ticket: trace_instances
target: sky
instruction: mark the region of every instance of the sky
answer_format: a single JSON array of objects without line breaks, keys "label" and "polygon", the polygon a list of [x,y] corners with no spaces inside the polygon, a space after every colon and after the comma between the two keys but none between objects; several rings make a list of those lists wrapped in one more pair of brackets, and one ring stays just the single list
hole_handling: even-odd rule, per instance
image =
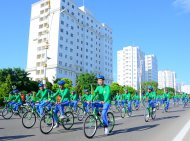
[{"label": "sky", "polygon": [[[158,66],[159,70],[171,70],[177,72],[177,81],[190,84],[190,12],[190,0],[85,0],[85,5],[91,12],[95,16],[97,20],[107,24],[113,31],[113,75],[115,82],[117,79],[117,65],[116,63],[117,51],[122,49],[122,48],[130,45],[137,46],[146,54],[156,54],[158,61]],[[0,5],[0,18],[1,16],[0,25],[0,68],[15,67],[20,67],[24,69],[26,68],[27,58],[27,54],[30,20],[31,4],[39,0],[17,0],[11,1],[3,0]],[[82,5],[82,0],[74,0],[80,5]]]}]

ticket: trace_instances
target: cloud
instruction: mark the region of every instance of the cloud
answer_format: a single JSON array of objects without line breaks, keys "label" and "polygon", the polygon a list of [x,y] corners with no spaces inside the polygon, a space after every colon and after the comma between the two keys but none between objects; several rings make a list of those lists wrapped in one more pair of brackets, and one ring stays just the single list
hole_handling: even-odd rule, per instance
[{"label": "cloud", "polygon": [[190,11],[190,0],[174,0],[173,4],[175,7],[180,9],[182,11],[180,12],[189,13]]}]

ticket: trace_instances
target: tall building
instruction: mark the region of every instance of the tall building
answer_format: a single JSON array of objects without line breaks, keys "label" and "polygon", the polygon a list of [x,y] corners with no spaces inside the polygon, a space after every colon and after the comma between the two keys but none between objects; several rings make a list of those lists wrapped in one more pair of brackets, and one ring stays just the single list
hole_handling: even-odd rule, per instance
[{"label": "tall building", "polygon": [[176,89],[176,73],[172,71],[166,70],[164,71],[159,71],[158,74],[158,88],[162,89],[166,87],[170,87]]},{"label": "tall building", "polygon": [[121,85],[131,86],[132,87],[136,89],[139,89],[140,83],[141,81],[142,83],[145,79],[145,62],[144,53],[137,47],[127,46],[129,47],[125,47],[121,50],[117,52],[117,82]]},{"label": "tall building", "polygon": [[158,68],[157,59],[155,55],[145,55],[145,77],[146,79],[144,80],[149,82],[152,81],[158,82]]},{"label": "tall building", "polygon": [[182,85],[181,87],[181,91],[185,93],[190,94],[190,85]]},{"label": "tall building", "polygon": [[40,81],[44,78],[46,78],[51,82],[57,78],[68,78],[72,80],[75,85],[76,76],[81,73],[85,73],[85,72],[105,75],[106,83],[111,83],[113,79],[112,71],[112,29],[105,24],[100,23],[84,6],[78,7],[74,0],[41,0],[32,5],[30,28],[28,51],[27,70],[30,74],[30,76],[33,80]]}]

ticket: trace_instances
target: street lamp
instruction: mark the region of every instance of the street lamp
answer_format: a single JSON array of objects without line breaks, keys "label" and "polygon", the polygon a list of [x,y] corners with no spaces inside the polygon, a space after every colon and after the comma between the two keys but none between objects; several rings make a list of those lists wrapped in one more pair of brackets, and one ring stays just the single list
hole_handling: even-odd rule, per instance
[{"label": "street lamp", "polygon": [[[58,12],[56,11],[55,11],[51,14],[53,14],[52,17],[51,22],[49,27],[48,25],[49,29],[49,33],[47,39],[48,37],[48,40],[45,45],[45,54],[44,69],[44,73],[43,84],[46,84],[46,80],[47,66],[47,61],[52,58],[47,57],[47,51],[50,45],[48,41],[50,41],[50,35],[52,23],[55,12]],[[66,9],[61,9],[63,10],[59,9],[60,12],[58,13],[61,14],[64,12],[65,12]],[[49,13],[48,15],[49,17],[51,13]]]}]

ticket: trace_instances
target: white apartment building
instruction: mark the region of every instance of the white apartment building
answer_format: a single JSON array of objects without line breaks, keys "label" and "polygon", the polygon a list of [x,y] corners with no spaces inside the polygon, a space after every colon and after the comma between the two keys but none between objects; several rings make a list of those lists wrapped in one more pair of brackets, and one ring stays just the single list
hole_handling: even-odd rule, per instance
[{"label": "white apartment building", "polygon": [[129,47],[125,47],[121,50],[117,52],[117,82],[121,85],[130,86],[136,89],[136,90],[139,89],[140,83],[140,82],[144,82],[145,78],[145,62],[144,53],[138,48],[140,47],[127,46]]},{"label": "white apartment building", "polygon": [[113,80],[112,57],[112,29],[105,24],[100,23],[84,6],[78,7],[74,0],[41,0],[32,5],[30,27],[28,50],[27,70],[30,74],[30,76],[33,80],[40,81],[45,77],[51,82],[57,78],[68,78],[72,80],[75,86],[76,77],[78,74],[87,72],[90,73],[100,74],[104,75],[106,79],[106,83],[110,84]]},{"label": "white apartment building", "polygon": [[170,87],[176,89],[176,73],[172,71],[166,70],[164,71],[159,71],[158,74],[158,88],[161,89],[165,88],[166,87]]},{"label": "white apartment building", "polygon": [[153,81],[158,82],[158,66],[157,59],[155,55],[145,55],[145,77],[146,79],[144,80],[148,82]]},{"label": "white apartment building", "polygon": [[181,87],[181,91],[185,93],[190,94],[190,85],[182,85]]}]

